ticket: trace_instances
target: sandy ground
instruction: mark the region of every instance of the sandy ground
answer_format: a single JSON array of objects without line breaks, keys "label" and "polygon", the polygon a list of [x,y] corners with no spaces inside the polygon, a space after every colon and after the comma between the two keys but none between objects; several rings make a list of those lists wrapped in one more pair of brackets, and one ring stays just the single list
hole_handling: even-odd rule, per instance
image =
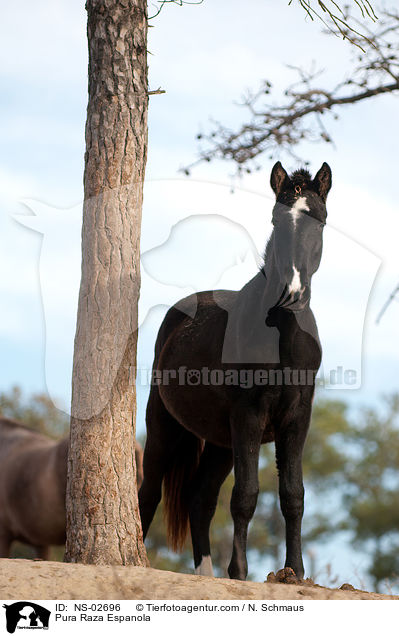
[{"label": "sandy ground", "polygon": [[77,599],[107,599],[111,600],[120,599],[178,600],[239,599],[302,600],[308,599],[321,600],[398,600],[399,596],[389,596],[355,590],[330,589],[318,586],[275,583],[264,583],[244,582],[190,575],[131,566],[100,566],[14,559],[0,559],[0,600],[18,600],[27,598],[38,600]]}]

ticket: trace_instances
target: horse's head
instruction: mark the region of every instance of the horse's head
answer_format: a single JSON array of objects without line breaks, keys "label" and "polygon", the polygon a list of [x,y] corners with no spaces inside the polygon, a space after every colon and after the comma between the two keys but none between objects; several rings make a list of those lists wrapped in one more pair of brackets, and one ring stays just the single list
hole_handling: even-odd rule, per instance
[{"label": "horse's head", "polygon": [[322,234],[327,215],[326,206],[326,199],[331,186],[331,169],[325,162],[313,179],[307,170],[299,170],[288,176],[281,163],[277,162],[271,172],[271,186],[276,196],[276,203],[273,210],[273,240],[270,245],[273,270],[278,274],[278,307],[299,312],[309,302],[311,277],[319,267],[322,249]]}]

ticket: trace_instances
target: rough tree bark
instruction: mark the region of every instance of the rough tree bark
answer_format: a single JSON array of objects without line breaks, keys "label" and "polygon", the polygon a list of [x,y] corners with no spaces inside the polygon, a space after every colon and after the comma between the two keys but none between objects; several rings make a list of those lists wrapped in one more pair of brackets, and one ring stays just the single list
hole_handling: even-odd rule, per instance
[{"label": "rough tree bark", "polygon": [[135,415],[135,376],[137,333],[137,309],[140,283],[139,248],[142,196],[147,146],[147,12],[145,0],[87,0],[89,59],[89,96],[87,118],[84,186],[85,192],[82,238],[82,272],[75,342],[72,389],[71,433],[67,493],[67,540],[65,561],[86,563],[147,565],[147,558],[143,542],[138,507],[134,453]]}]

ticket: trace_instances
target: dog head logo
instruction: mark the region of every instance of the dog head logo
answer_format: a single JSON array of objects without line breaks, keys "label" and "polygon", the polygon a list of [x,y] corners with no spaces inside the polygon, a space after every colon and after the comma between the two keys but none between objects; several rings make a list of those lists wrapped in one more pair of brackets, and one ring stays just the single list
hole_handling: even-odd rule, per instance
[{"label": "dog head logo", "polygon": [[47,609],[35,603],[28,601],[20,601],[9,605],[5,604],[3,606],[6,612],[6,626],[8,633],[13,634],[17,628],[22,629],[48,629],[49,621],[51,612]]}]

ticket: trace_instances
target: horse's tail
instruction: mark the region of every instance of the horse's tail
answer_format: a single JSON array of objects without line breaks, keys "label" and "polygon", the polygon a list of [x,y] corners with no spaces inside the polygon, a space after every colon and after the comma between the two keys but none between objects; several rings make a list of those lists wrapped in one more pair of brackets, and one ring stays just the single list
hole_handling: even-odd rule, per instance
[{"label": "horse's tail", "polygon": [[167,529],[167,541],[170,548],[177,552],[183,550],[189,529],[189,495],[191,482],[199,463],[204,444],[203,440],[197,437],[185,429],[182,429],[182,435],[163,480],[164,496],[164,507]]}]

